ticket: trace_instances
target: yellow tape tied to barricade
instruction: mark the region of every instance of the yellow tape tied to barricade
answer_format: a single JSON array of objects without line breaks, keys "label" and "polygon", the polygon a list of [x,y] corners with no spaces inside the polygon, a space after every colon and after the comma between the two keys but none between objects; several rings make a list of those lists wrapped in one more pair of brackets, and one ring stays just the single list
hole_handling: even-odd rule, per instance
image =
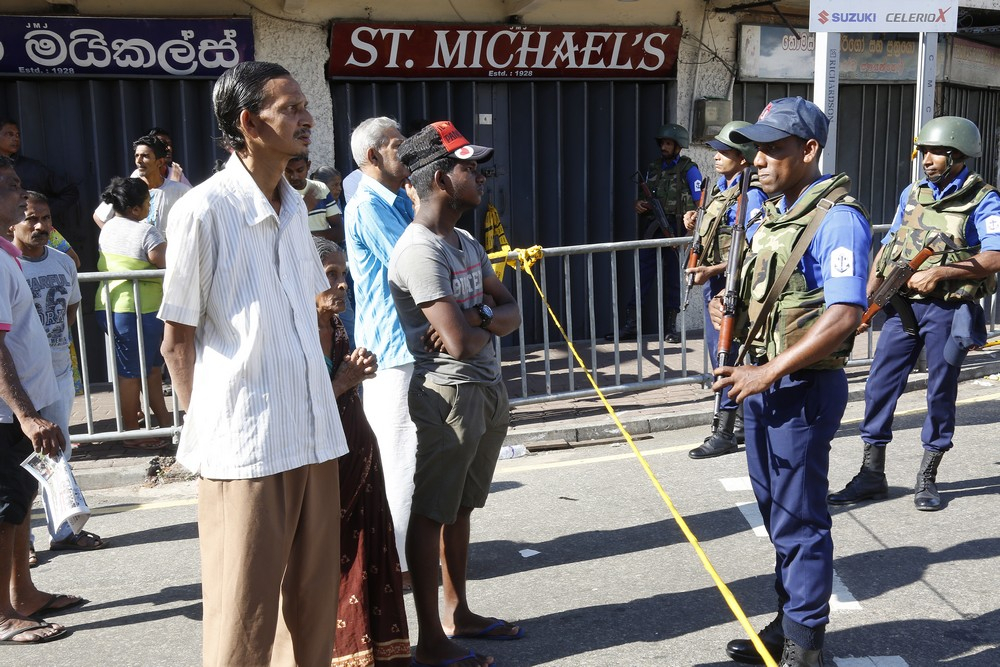
[{"label": "yellow tape tied to barricade", "polygon": [[485,238],[484,247],[487,252],[496,274],[499,279],[503,281],[506,265],[516,268],[516,260],[507,260],[511,247],[508,241],[496,207],[491,203],[488,207],[485,219]]},{"label": "yellow tape tied to barricade", "polygon": [[[542,246],[533,246],[526,249],[515,249],[517,260],[510,263],[514,268],[519,265],[530,278],[545,305],[550,317],[566,342],[574,357],[614,422],[620,431],[679,526],[693,548],[729,607],[745,631],[767,667],[777,667],[776,663],[759,638],[733,594],[714,568],[695,536],[657,479],[650,466],[635,444],[629,432],[622,423],[568,336],[542,290],[532,270],[533,265],[545,255]],[[492,260],[500,252],[489,255]],[[497,274],[502,277],[502,265]],[[511,251],[504,251],[504,258]]]}]

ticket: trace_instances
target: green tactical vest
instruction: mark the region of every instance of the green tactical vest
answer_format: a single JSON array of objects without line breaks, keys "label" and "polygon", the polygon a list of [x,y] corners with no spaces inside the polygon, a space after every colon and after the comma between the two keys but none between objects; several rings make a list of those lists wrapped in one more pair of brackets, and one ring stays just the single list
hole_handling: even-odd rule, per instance
[{"label": "green tactical vest", "polygon": [[[929,237],[936,232],[941,232],[960,249],[956,251],[933,255],[922,264],[920,269],[926,269],[965,260],[978,253],[979,247],[966,248],[965,228],[970,215],[987,194],[996,190],[992,185],[986,184],[978,174],[970,174],[959,190],[939,200],[934,200],[932,190],[926,182],[912,188],[902,216],[902,225],[895,234],[891,243],[882,254],[877,268],[880,276],[884,276],[891,261],[909,261],[925,246]],[[935,298],[947,301],[973,301],[995,292],[997,288],[996,276],[992,275],[987,278],[976,280],[956,280],[940,281],[931,294],[907,294],[908,298],[915,299]]]},{"label": "green tactical vest", "polygon": [[[701,240],[703,249],[699,259],[699,266],[713,266],[727,261],[732,239],[732,226],[725,224],[726,212],[735,205],[739,197],[740,183],[737,183],[723,191],[719,191],[717,185],[713,186],[712,197],[707,207],[700,226],[696,231]],[[760,189],[758,178],[755,172],[751,175],[750,188]]]},{"label": "green tactical vest", "polygon": [[665,212],[669,216],[673,215],[679,220],[686,212],[696,209],[696,204],[690,192],[686,178],[687,172],[696,165],[691,159],[681,154],[676,164],[666,170],[662,170],[662,160],[651,163],[649,167],[648,176],[649,180],[648,184],[655,197],[660,200]]},{"label": "green tactical vest", "polygon": [[[751,323],[762,317],[767,317],[750,346],[755,356],[773,359],[800,340],[826,310],[823,287],[808,289],[805,277],[799,268],[794,271],[781,294],[768,313],[762,313],[763,302],[772,285],[787,262],[793,248],[814,216],[823,213],[817,206],[823,198],[837,197],[836,203],[853,207],[867,217],[867,212],[851,197],[845,195],[851,182],[844,173],[815,184],[801,196],[792,209],[782,214],[776,209],[777,198],[767,201],[764,206],[764,220],[755,233],[746,259],[741,283],[743,301],[748,304],[748,315]],[[854,333],[827,357],[807,367],[814,370],[844,368],[853,346]]]}]

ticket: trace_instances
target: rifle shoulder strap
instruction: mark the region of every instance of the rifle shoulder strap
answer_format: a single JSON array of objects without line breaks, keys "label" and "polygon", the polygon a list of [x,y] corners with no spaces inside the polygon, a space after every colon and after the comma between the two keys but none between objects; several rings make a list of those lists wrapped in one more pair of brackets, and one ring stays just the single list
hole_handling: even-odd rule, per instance
[{"label": "rifle shoulder strap", "polygon": [[816,211],[792,250],[785,265],[765,297],[759,317],[753,322],[736,361],[734,365],[740,365],[743,361],[751,343],[764,324],[774,304],[783,291],[795,269],[800,262],[823,221],[831,208],[850,193],[846,188],[838,187],[817,203]]}]

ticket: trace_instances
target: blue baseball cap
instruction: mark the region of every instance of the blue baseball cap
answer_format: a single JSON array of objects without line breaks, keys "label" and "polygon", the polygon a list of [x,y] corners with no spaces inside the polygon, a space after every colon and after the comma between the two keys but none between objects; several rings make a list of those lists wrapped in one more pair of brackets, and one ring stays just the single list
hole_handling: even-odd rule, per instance
[{"label": "blue baseball cap", "polygon": [[828,136],[829,120],[822,110],[813,103],[800,97],[775,99],[765,107],[755,124],[736,131],[731,136],[739,142],[767,143],[780,140],[790,136],[796,136],[805,140],[814,139],[824,147]]}]

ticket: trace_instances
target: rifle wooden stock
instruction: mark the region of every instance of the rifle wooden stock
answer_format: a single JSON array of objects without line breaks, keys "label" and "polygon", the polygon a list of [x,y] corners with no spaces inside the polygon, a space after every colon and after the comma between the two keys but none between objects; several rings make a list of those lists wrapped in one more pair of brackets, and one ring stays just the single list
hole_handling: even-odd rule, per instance
[{"label": "rifle wooden stock", "polygon": [[[740,285],[744,255],[743,246],[745,242],[748,211],[748,193],[752,171],[749,167],[742,172],[739,198],[737,202],[736,218],[732,233],[732,241],[726,269],[726,287],[723,299],[723,315],[719,332],[717,363],[719,367],[727,365],[733,346],[739,299]],[[715,412],[713,420],[713,433],[721,423],[722,390],[715,395]]]},{"label": "rifle wooden stock", "polygon": [[[693,232],[693,238],[688,258],[687,269],[695,269],[699,264],[701,254],[703,251],[703,245],[702,240],[698,233],[704,216],[708,198],[708,193],[703,184],[701,197],[697,211],[696,220]],[[689,303],[691,290],[693,289],[695,277],[693,273],[687,273],[685,278],[686,280],[686,290],[684,304],[685,310]]]},{"label": "rifle wooden stock", "polygon": [[870,304],[863,316],[859,328],[869,324],[872,319],[907,282],[910,278],[928,258],[934,254],[934,250],[929,245],[924,248],[906,264],[896,264],[886,277],[881,285],[872,295]]}]

